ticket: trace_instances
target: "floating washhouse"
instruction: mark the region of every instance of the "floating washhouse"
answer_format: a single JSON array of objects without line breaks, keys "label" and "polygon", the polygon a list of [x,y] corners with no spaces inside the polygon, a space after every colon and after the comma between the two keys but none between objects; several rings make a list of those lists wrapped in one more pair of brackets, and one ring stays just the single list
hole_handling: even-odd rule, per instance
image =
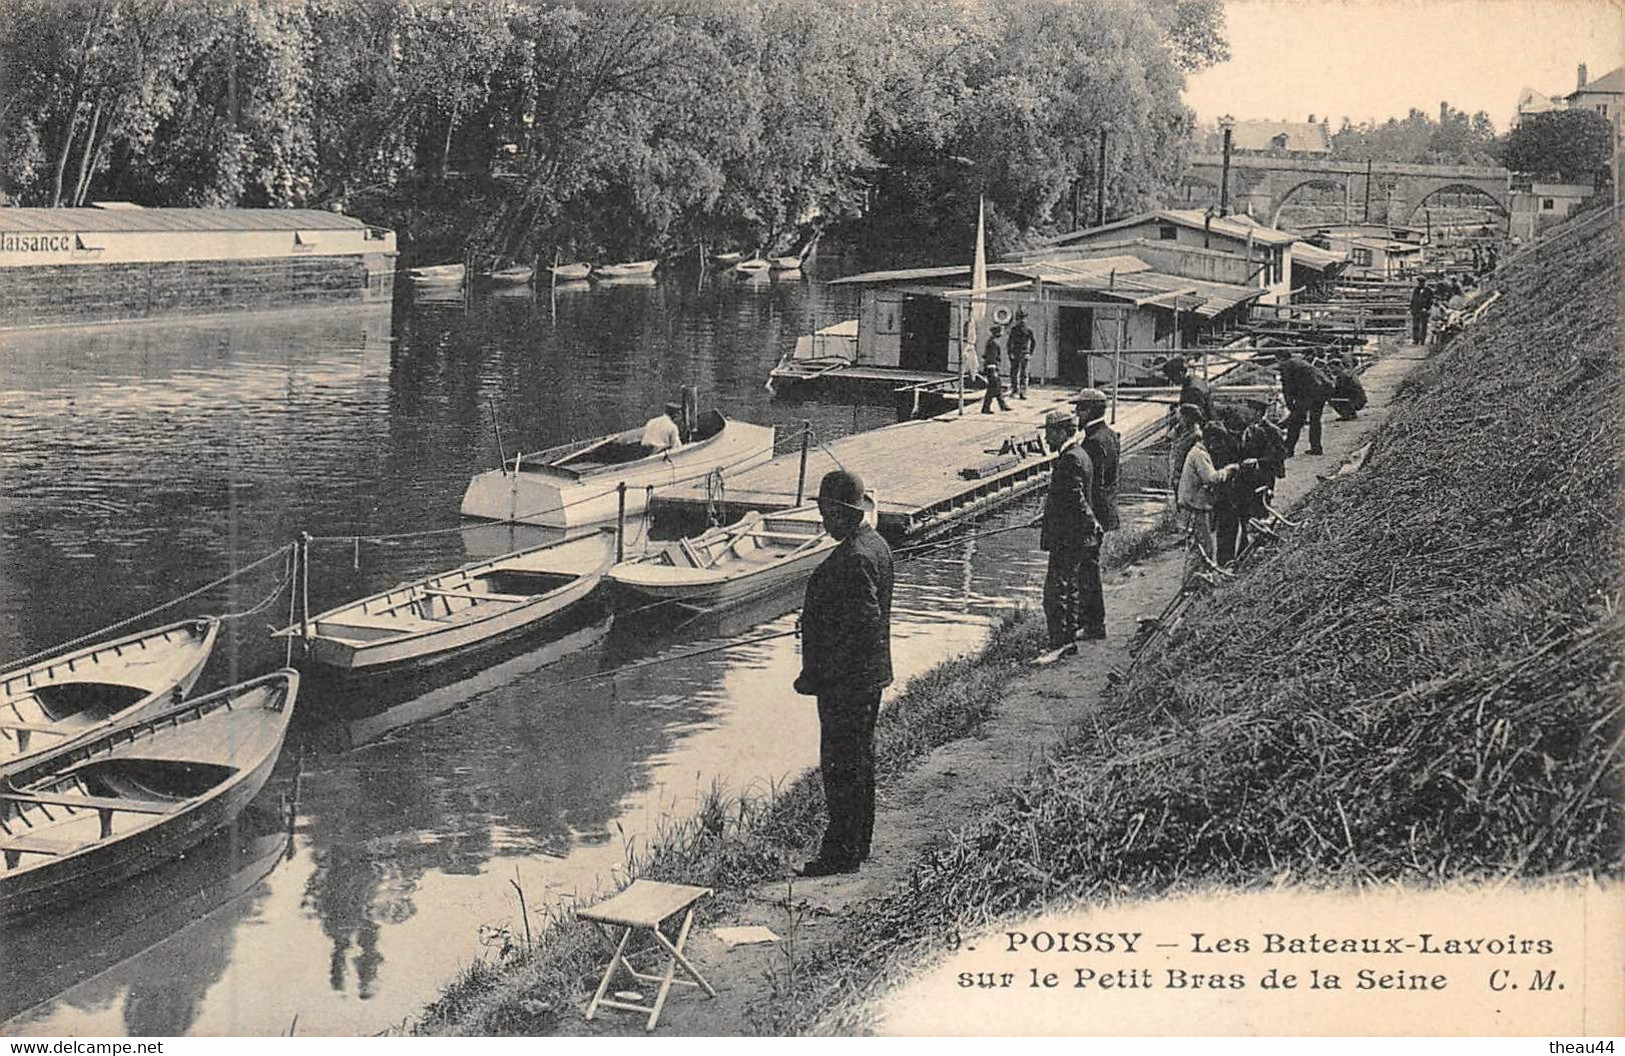
[{"label": "floating washhouse", "polygon": [[397,249],[395,232],[332,211],[295,209],[180,209],[100,206],[88,208],[0,208],[0,328],[66,325],[297,306],[388,302],[392,296]]}]

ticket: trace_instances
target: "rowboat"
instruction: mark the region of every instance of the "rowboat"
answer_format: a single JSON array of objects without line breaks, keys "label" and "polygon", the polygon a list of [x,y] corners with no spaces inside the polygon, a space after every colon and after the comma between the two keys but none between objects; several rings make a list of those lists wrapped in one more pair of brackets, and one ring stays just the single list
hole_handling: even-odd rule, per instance
[{"label": "rowboat", "polygon": [[596,278],[620,278],[649,275],[655,271],[658,261],[653,259],[641,261],[617,264],[600,265],[593,268],[592,276]]},{"label": "rowboat", "polygon": [[522,550],[415,581],[324,612],[299,625],[275,633],[280,636],[302,636],[313,661],[348,672],[371,673],[429,666],[542,626],[593,591],[615,560],[615,530],[606,528],[585,536]]},{"label": "rowboat", "polygon": [[582,280],[588,278],[592,270],[592,265],[588,263],[572,263],[563,265],[555,265],[550,268],[551,273],[557,281],[561,282]]},{"label": "rowboat", "polygon": [[728,251],[713,254],[711,258],[712,262],[717,265],[730,265],[735,264],[744,258],[743,252],[739,251]]},{"label": "rowboat", "polygon": [[87,739],[116,724],[136,719],[181,701],[195,684],[214,646],[219,628],[218,620],[208,618],[183,621],[79,649],[0,676],[0,777],[7,775],[33,757]]},{"label": "rowboat", "polygon": [[769,260],[757,257],[741,261],[734,266],[734,270],[744,273],[760,272],[769,270],[772,266]]},{"label": "rowboat", "polygon": [[772,271],[788,271],[799,270],[802,266],[802,259],[798,256],[784,256],[770,259],[769,264]]},{"label": "rowboat", "polygon": [[415,284],[432,285],[462,283],[467,269],[463,263],[420,267],[409,269],[407,273],[409,279]]},{"label": "rowboat", "polygon": [[488,275],[490,282],[495,285],[506,286],[520,286],[528,284],[534,275],[534,270],[531,266],[521,265],[515,265],[493,270]]},{"label": "rowboat", "polygon": [[532,454],[516,454],[500,468],[473,476],[461,503],[462,516],[571,529],[612,520],[618,515],[618,485],[626,483],[626,513],[640,513],[646,506],[648,490],[703,479],[716,470],[728,476],[767,462],[772,456],[774,428],[731,420],[713,409],[700,415],[692,440],[675,451],[651,452],[641,444],[642,428],[557,447]]},{"label": "rowboat", "polygon": [[293,711],[299,680],[294,670],[283,670],[191,701],[107,731],[85,742],[45,753],[12,774],[0,797],[0,849],[5,861],[0,876],[0,915],[16,914],[67,901],[146,870],[187,850],[235,819],[267,782],[279,754]]},{"label": "rowboat", "polygon": [[610,570],[607,577],[620,589],[647,598],[709,608],[738,603],[764,595],[805,579],[838,543],[824,529],[815,504],[766,515],[753,511],[731,524],[710,529],[700,535],[668,542],[638,559],[620,563]]}]

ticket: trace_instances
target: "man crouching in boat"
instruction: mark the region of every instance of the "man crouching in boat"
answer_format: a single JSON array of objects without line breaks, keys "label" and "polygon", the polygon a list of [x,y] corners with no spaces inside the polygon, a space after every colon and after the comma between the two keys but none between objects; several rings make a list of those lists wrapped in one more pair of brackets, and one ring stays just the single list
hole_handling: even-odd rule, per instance
[{"label": "man crouching in boat", "polygon": [[647,454],[678,451],[683,445],[681,431],[678,420],[682,413],[681,404],[667,402],[664,406],[664,413],[651,419],[646,423],[641,436],[641,442]]},{"label": "man crouching in boat", "polygon": [[873,831],[875,800],[873,737],[882,689],[892,681],[889,620],[893,583],[893,561],[890,547],[864,519],[873,502],[856,473],[834,470],[822,479],[817,502],[825,530],[840,543],[814,572],[807,587],[802,615],[802,669],[794,684],[795,693],[816,696],[820,727],[820,767],[829,819],[819,854],[797,871],[800,876],[813,877],[854,872],[869,854]]}]

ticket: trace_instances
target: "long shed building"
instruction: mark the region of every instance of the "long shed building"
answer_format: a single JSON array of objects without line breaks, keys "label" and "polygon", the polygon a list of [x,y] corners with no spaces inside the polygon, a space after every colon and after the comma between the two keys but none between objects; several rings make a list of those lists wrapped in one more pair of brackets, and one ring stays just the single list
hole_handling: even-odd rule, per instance
[{"label": "long shed building", "polygon": [[99,207],[62,209],[0,208],[0,329],[143,319],[170,315],[203,314],[292,306],[387,302],[392,297],[396,249],[395,233],[331,211],[292,209],[160,209]]}]

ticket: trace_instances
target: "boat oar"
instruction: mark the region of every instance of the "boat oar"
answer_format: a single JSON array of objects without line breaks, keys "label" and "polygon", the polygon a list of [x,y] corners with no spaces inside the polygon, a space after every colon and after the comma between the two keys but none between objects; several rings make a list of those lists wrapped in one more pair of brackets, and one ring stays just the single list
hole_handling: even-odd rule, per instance
[{"label": "boat oar", "polygon": [[505,476],[507,469],[505,451],[499,422],[493,398],[488,397],[488,405],[491,411],[496,440],[499,450],[499,464]]}]

